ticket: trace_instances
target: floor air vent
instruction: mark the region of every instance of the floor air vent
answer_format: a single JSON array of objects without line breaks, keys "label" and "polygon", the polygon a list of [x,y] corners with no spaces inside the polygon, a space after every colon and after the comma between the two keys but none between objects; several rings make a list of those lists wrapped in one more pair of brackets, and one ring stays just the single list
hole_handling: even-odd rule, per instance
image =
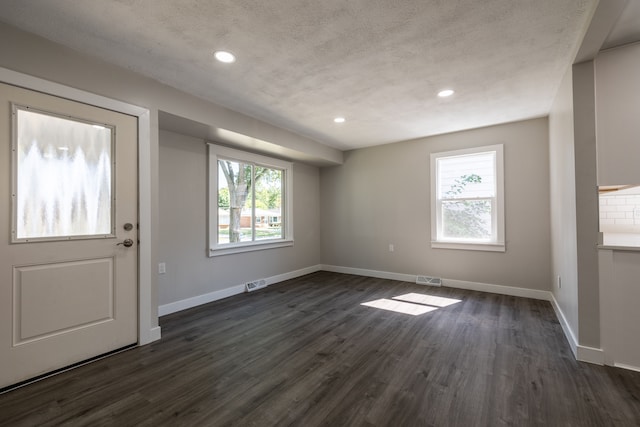
[{"label": "floor air vent", "polygon": [[435,286],[440,286],[442,285],[441,278],[432,277],[428,276],[422,276],[418,275],[416,278],[416,284]]},{"label": "floor air vent", "polygon": [[251,292],[265,287],[267,286],[266,280],[264,279],[254,281],[246,283],[245,288],[247,292]]}]

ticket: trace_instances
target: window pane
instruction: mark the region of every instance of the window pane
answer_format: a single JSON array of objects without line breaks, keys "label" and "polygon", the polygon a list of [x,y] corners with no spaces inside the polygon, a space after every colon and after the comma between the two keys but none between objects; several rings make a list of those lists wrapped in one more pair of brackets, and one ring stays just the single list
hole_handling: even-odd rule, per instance
[{"label": "window pane", "polygon": [[462,201],[442,201],[442,227],[443,237],[455,239],[474,239],[487,240],[492,238],[491,222],[491,200],[466,200]]},{"label": "window pane", "polygon": [[278,239],[283,238],[282,215],[283,171],[264,167],[255,166],[255,177],[256,181],[255,188],[255,240]]},{"label": "window pane", "polygon": [[464,198],[489,197],[495,197],[495,152],[489,152],[476,154],[456,156],[437,159],[438,183],[438,199]]},{"label": "window pane", "polygon": [[17,109],[16,170],[16,239],[107,235],[112,232],[112,129],[104,127],[53,116],[29,110]]},{"label": "window pane", "polygon": [[218,160],[218,167],[218,243],[232,243],[252,241],[251,224],[250,191],[251,175],[251,165],[227,160]]}]

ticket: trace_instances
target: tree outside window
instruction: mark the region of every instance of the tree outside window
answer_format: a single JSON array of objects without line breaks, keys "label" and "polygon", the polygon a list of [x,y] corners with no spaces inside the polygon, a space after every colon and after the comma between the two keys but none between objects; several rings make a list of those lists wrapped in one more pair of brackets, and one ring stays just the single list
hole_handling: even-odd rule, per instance
[{"label": "tree outside window", "polygon": [[282,214],[283,170],[230,160],[220,159],[218,163],[219,174],[225,178],[219,180],[218,197],[218,243],[234,243],[283,238],[281,220]]},{"label": "tree outside window", "polygon": [[293,245],[293,164],[282,160],[209,143],[208,148],[209,160],[208,175],[209,239],[209,256],[218,256],[251,251],[272,249]]}]

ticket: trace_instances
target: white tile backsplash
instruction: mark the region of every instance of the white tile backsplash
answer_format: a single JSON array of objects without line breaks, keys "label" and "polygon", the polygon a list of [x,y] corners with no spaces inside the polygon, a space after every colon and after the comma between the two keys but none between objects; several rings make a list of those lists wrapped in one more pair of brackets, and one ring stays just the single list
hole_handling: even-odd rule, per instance
[{"label": "white tile backsplash", "polygon": [[640,195],[625,195],[603,194],[599,196],[600,213],[599,211],[600,223],[600,231],[607,232],[640,232],[640,216],[636,214],[640,209]]}]

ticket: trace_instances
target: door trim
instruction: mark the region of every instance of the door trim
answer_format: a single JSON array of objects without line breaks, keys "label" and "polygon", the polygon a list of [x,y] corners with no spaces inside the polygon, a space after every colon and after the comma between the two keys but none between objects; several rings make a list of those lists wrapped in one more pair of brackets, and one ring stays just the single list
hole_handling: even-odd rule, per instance
[{"label": "door trim", "polygon": [[138,157],[139,177],[138,181],[139,225],[138,292],[138,345],[145,345],[161,338],[161,329],[158,325],[157,307],[153,306],[152,291],[152,270],[151,238],[152,234],[151,221],[152,216],[151,201],[151,172],[152,168],[151,155],[151,114],[149,109],[126,103],[67,86],[0,67],[0,81],[12,85],[107,109],[137,117],[138,121]]}]

